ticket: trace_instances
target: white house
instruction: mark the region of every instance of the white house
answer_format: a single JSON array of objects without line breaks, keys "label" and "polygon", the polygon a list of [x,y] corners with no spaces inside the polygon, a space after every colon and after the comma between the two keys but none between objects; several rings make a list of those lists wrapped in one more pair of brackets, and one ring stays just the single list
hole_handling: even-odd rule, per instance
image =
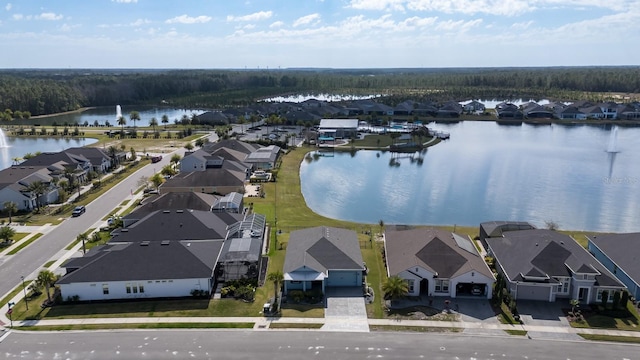
[{"label": "white house", "polygon": [[431,228],[416,228],[405,230],[386,230],[385,235],[385,248],[388,276],[398,276],[406,280],[409,288],[409,296],[437,296],[454,298],[459,297],[480,297],[490,299],[492,295],[492,287],[495,280],[491,271],[470,239],[457,234]]}]

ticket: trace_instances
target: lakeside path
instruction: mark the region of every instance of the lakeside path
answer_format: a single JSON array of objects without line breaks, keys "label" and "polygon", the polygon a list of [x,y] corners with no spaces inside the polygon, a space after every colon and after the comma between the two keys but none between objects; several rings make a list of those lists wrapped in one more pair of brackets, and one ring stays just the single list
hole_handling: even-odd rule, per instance
[{"label": "lakeside path", "polygon": [[60,113],[48,114],[42,115],[32,116],[28,119],[40,119],[53,117],[77,113],[81,113],[88,110],[96,108],[94,107],[82,107],[82,108],[75,110]]}]

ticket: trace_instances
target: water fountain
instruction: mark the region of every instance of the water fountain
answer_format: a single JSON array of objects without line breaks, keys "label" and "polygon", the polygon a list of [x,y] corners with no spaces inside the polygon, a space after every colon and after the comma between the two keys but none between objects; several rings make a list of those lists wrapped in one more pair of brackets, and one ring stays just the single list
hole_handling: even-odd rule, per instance
[{"label": "water fountain", "polygon": [[0,127],[0,148],[7,148],[8,146],[6,139],[6,137],[4,132]]},{"label": "water fountain", "polygon": [[619,152],[617,148],[617,141],[618,127],[614,125],[611,130],[609,141],[609,143],[606,151],[610,153],[615,153]]},{"label": "water fountain", "polygon": [[116,119],[115,119],[116,121],[122,117],[121,105],[120,107],[120,105],[116,105]]}]

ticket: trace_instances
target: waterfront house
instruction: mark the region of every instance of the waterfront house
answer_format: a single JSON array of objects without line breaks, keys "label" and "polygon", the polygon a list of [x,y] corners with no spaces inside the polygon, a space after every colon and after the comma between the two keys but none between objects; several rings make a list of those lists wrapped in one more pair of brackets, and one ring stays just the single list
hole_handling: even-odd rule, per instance
[{"label": "waterfront house", "polygon": [[588,250],[614,275],[625,285],[632,296],[638,300],[640,297],[640,233],[623,233],[619,234],[606,234],[591,236],[587,236],[588,240]]}]

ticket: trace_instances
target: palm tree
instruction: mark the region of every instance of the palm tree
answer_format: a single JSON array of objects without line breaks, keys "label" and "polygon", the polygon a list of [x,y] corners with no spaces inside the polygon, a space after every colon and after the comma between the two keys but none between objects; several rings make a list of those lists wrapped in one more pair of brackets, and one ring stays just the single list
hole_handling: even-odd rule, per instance
[{"label": "palm tree", "polygon": [[273,282],[274,286],[274,297],[275,303],[277,303],[278,297],[278,291],[280,287],[280,283],[284,280],[284,276],[282,272],[278,270],[277,270],[268,274],[267,279],[267,281]]},{"label": "palm tree", "polygon": [[156,126],[158,126],[158,122],[156,118],[154,117],[153,116],[149,122],[149,125],[152,126],[154,134],[156,131]]},{"label": "palm tree", "polygon": [[192,151],[194,147],[194,145],[190,142],[189,142],[185,144],[184,148],[188,151]]},{"label": "palm tree", "polygon": [[123,137],[124,135],[124,127],[126,124],[127,123],[125,118],[124,116],[120,116],[117,120],[117,124],[122,126],[122,128],[121,133]]},{"label": "palm tree", "polygon": [[48,270],[42,270],[38,275],[36,282],[39,286],[40,287],[45,287],[47,293],[47,297],[49,304],[52,300],[51,301],[50,287],[54,284],[57,279],[56,280],[56,275],[52,272]]},{"label": "palm tree", "polygon": [[178,154],[173,154],[170,160],[170,164],[171,163],[175,165],[176,165],[180,162],[181,158],[182,157]]},{"label": "palm tree", "polygon": [[188,115],[184,114],[181,119],[181,122],[184,127],[185,127],[190,123],[190,119]]},{"label": "palm tree", "polygon": [[133,124],[134,128],[136,128],[136,122],[140,120],[140,115],[138,111],[131,111],[129,117]]},{"label": "palm tree", "polygon": [[389,277],[383,285],[382,289],[384,293],[384,298],[389,300],[393,300],[398,299],[405,297],[408,293],[408,283],[403,279],[396,275],[395,276]]},{"label": "palm tree", "polygon": [[31,183],[27,186],[27,190],[32,193],[35,197],[36,203],[37,208],[40,209],[41,203],[40,199],[42,195],[46,192],[47,188],[47,187],[43,182],[38,180]]},{"label": "palm tree", "polygon": [[17,205],[15,202],[11,201],[7,201],[3,203],[4,212],[5,210],[8,214],[9,219],[9,223],[12,223],[12,215],[16,213],[18,210]]},{"label": "palm tree", "polygon": [[241,125],[241,134],[244,134],[244,131],[243,124],[247,122],[246,121],[244,117],[245,116],[239,116],[237,122],[237,123]]},{"label": "palm tree", "polygon": [[165,113],[161,118],[162,125],[163,123],[164,125],[165,130],[166,130],[166,126],[169,122],[169,118]]},{"label": "palm tree", "polygon": [[90,240],[89,239],[88,235],[86,233],[82,233],[77,236],[77,241],[81,241],[82,243],[83,254],[86,254],[86,241]]},{"label": "palm tree", "polygon": [[2,226],[4,227],[0,227],[0,240],[1,238],[4,243],[9,243],[12,241],[14,234],[15,236],[15,231],[12,227],[8,226]]}]

